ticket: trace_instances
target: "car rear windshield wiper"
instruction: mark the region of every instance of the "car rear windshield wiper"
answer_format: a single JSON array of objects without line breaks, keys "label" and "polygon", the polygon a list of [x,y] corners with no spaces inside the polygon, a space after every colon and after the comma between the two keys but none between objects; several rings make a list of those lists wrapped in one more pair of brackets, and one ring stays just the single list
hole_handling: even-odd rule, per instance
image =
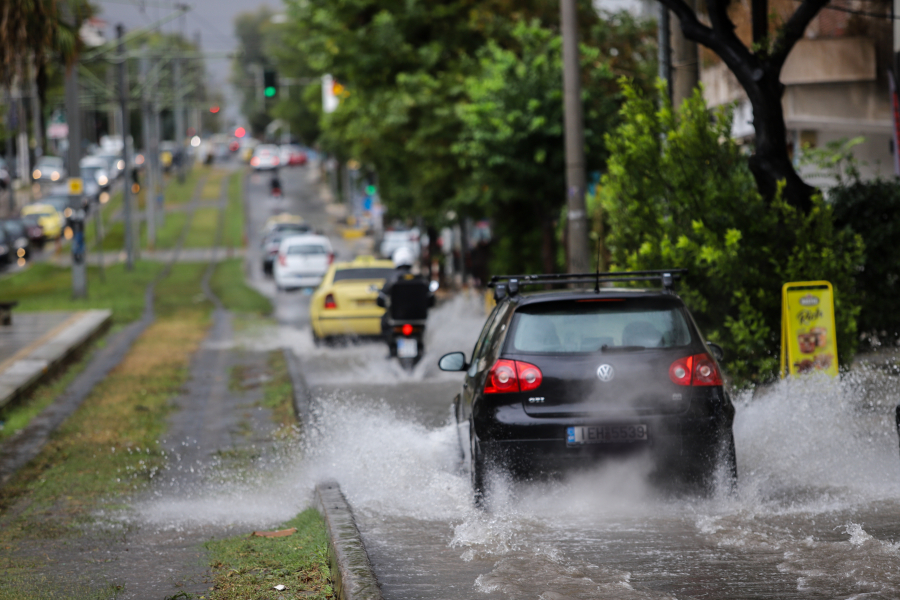
[{"label": "car rear windshield wiper", "polygon": [[601,351],[605,353],[630,352],[641,351],[647,348],[644,346],[610,346],[605,344],[601,346]]}]

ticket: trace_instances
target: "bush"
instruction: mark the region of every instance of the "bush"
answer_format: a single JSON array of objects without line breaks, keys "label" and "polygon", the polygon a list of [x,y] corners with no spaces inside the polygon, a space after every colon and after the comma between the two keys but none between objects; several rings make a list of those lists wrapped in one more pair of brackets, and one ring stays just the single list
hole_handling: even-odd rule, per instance
[{"label": "bush", "polygon": [[[862,256],[862,241],[851,231],[833,229],[831,208],[818,196],[808,214],[799,213],[779,196],[767,203],[758,193],[744,156],[730,136],[732,119],[730,110],[720,109],[710,115],[699,89],[676,113],[666,99],[658,109],[656,103],[623,80],[626,101],[621,110],[621,126],[605,139],[610,154],[607,174],[602,178],[599,194],[606,221],[606,244],[615,269],[688,268],[688,273],[678,290],[707,336],[727,348],[726,368],[737,385],[769,380],[778,374],[780,346],[781,288],[784,282],[826,279],[834,284],[840,360],[846,364],[855,352],[858,307],[852,271]],[[667,98],[663,84],[658,85],[659,98]]]},{"label": "bush", "polygon": [[866,248],[861,267],[855,274],[856,283],[861,296],[861,308],[858,327],[863,342],[871,347],[886,344],[895,345],[900,344],[900,315],[894,309],[896,300],[900,294],[900,245],[896,244],[900,236],[900,180],[889,181],[881,180],[862,182],[856,175],[850,182],[838,185],[831,192],[836,228],[853,232],[861,236]]}]

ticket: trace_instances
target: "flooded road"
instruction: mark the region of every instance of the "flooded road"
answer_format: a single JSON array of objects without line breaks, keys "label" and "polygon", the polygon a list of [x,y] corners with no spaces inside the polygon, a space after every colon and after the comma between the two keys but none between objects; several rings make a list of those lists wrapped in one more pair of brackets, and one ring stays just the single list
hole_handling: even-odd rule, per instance
[{"label": "flooded road", "polygon": [[[461,375],[438,372],[435,362],[443,352],[471,349],[485,317],[479,297],[459,297],[435,309],[429,320],[426,358],[410,373],[403,372],[380,343],[315,348],[306,319],[308,296],[300,292],[276,294],[253,266],[255,284],[274,298],[282,325],[237,333],[239,346],[259,350],[288,347],[297,354],[314,398],[315,422],[306,427],[299,442],[259,466],[253,479],[229,479],[186,497],[143,507],[143,518],[166,528],[243,523],[259,528],[289,518],[310,504],[313,485],[324,478],[336,479],[352,505],[386,599],[530,599],[553,600],[599,598],[900,598],[900,463],[893,419],[900,379],[877,370],[858,370],[839,383],[825,380],[780,384],[756,395],[736,398],[735,434],[739,474],[738,490],[705,498],[673,496],[646,483],[649,466],[640,460],[613,461],[554,482],[498,482],[490,511],[473,509],[469,476],[462,460],[456,426],[450,420],[450,402],[461,384]],[[309,211],[310,221],[325,220],[326,208],[302,197],[296,208]],[[262,202],[250,211],[259,226],[270,211]],[[251,180],[248,187],[251,200],[265,182]]]}]

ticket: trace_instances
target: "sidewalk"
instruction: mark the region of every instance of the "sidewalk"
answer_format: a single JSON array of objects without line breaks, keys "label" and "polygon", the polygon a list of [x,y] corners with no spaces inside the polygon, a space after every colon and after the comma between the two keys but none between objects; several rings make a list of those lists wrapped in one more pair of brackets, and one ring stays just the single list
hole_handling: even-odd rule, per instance
[{"label": "sidewalk", "polygon": [[0,326],[0,407],[4,406],[18,396],[26,392],[47,374],[51,373],[110,324],[112,312],[108,310],[91,310],[75,312],[52,311],[29,313],[18,313],[14,309],[11,326]]}]

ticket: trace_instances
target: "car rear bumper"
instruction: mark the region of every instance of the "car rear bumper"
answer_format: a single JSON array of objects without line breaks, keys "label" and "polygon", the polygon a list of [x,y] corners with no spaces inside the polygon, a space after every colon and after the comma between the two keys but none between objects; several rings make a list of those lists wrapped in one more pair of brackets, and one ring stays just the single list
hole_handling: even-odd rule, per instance
[{"label": "car rear bumper", "polygon": [[381,321],[380,316],[349,316],[327,317],[319,317],[315,319],[317,333],[320,337],[352,335],[367,336],[381,336]]}]

